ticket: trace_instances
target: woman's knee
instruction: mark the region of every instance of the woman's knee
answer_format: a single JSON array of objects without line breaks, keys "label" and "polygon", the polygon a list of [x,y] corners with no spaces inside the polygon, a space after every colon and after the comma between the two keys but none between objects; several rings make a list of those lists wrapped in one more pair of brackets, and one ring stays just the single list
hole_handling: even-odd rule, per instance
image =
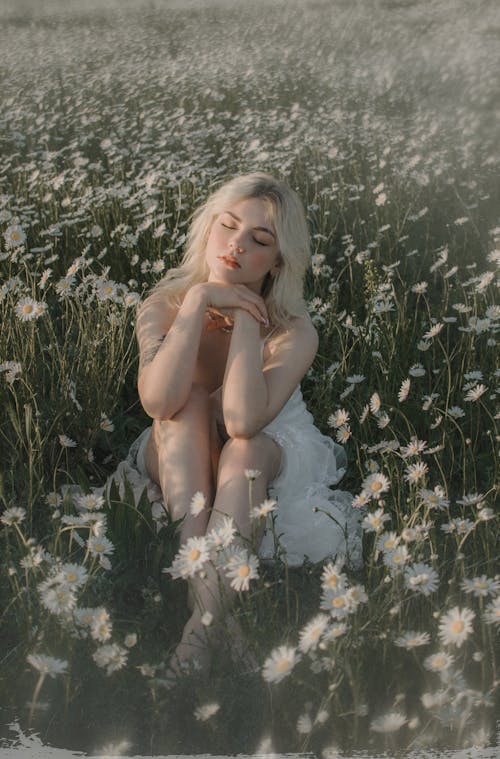
[{"label": "woman's knee", "polygon": [[279,469],[281,458],[281,450],[278,444],[265,433],[260,432],[250,438],[230,438],[222,448],[219,467],[224,466],[236,469],[257,469],[266,475],[267,479],[272,479]]},{"label": "woman's knee", "polygon": [[206,388],[201,385],[193,384],[185,404],[169,419],[159,420],[155,420],[154,424],[154,428],[157,439],[169,433],[172,427],[172,423],[175,423],[175,427],[184,422],[198,424],[204,418],[208,419],[210,412],[210,397]]}]

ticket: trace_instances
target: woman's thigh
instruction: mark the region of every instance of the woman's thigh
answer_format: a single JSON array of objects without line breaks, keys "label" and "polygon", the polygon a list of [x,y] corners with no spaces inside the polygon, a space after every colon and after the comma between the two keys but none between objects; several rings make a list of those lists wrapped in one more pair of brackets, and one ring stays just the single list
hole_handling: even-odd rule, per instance
[{"label": "woman's thigh", "polygon": [[[209,449],[214,484],[216,480],[217,470],[221,450],[227,437],[224,436],[224,429],[220,427],[220,415],[219,402],[202,387],[195,385],[184,407],[170,420],[153,420],[151,434],[146,445],[144,455],[144,462],[149,476],[156,484],[160,484],[160,450],[168,444],[177,444],[181,435],[187,432],[189,436],[189,450],[186,454],[192,453],[192,446],[196,440],[202,445],[206,445]],[[207,434],[200,434],[201,429],[207,429]]]}]

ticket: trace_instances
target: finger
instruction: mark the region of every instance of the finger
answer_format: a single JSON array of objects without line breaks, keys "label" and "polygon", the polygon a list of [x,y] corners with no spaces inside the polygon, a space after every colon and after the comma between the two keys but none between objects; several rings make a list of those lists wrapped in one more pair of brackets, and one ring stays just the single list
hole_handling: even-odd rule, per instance
[{"label": "finger", "polygon": [[254,293],[250,290],[244,286],[241,286],[241,296],[245,301],[250,302],[255,306],[256,306],[264,321],[268,321],[268,313],[266,305],[263,299],[258,295]]}]

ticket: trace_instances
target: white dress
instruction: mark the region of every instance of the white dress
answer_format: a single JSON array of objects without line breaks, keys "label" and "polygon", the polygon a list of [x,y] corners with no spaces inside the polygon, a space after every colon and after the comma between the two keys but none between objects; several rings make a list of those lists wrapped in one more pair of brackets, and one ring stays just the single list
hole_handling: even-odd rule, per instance
[{"label": "white dress", "polygon": [[[267,528],[259,552],[261,559],[271,559],[275,553],[275,535],[286,552],[286,561],[291,566],[301,565],[306,555],[313,563],[330,557],[343,556],[352,568],[360,568],[362,564],[362,530],[360,524],[360,512],[352,506],[352,494],[331,488],[339,482],[345,471],[347,460],[344,449],[316,427],[312,415],[307,409],[298,385],[281,411],[263,430],[281,446],[283,463],[277,476],[268,488],[269,496],[278,502],[273,529]],[[119,484],[125,474],[137,497],[147,488],[148,497],[153,506],[153,516],[160,518],[165,513],[160,489],[148,478],[144,456],[151,430],[148,426],[132,444],[126,459],[111,477]]]}]

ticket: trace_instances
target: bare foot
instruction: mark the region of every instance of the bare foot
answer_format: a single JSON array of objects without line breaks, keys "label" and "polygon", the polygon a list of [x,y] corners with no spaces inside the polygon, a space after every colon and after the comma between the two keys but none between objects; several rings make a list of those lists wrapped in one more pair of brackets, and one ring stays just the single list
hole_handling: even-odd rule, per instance
[{"label": "bare foot", "polygon": [[174,684],[181,677],[188,674],[199,673],[199,674],[208,673],[211,661],[211,654],[206,629],[202,624],[199,615],[195,613],[191,617],[186,624],[184,628],[182,637],[173,654],[169,662],[168,667],[169,671],[166,679]]}]

